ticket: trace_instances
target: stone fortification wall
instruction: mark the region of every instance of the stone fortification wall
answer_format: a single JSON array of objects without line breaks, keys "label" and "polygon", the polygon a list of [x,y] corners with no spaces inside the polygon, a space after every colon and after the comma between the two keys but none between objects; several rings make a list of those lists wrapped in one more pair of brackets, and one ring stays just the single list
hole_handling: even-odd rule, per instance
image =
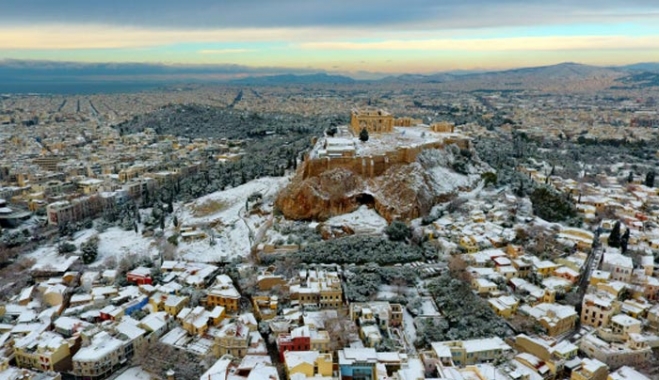
[{"label": "stone fortification wall", "polygon": [[455,144],[463,149],[467,149],[471,146],[468,138],[449,137],[441,141],[437,141],[413,147],[400,147],[396,149],[380,155],[348,157],[341,157],[331,158],[327,157],[314,159],[306,159],[302,167],[303,173],[303,179],[320,176],[322,173],[339,168],[345,169],[366,178],[372,178],[384,174],[387,169],[393,166],[401,164],[409,164],[416,161],[419,154],[423,151],[429,149],[443,149],[446,145]]}]

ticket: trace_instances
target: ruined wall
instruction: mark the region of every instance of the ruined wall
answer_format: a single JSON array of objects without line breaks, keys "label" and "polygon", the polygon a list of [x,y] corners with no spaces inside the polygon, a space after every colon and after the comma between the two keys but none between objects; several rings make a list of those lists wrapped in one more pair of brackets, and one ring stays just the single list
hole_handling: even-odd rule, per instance
[{"label": "ruined wall", "polygon": [[461,138],[448,138],[443,142],[437,141],[414,147],[401,147],[395,150],[387,152],[382,155],[354,157],[342,157],[330,158],[306,159],[303,166],[303,179],[319,176],[326,171],[342,168],[364,177],[371,178],[379,176],[392,166],[402,164],[409,164],[416,161],[417,157],[422,151],[430,149],[442,149],[446,145],[451,144],[455,144],[464,149],[469,148],[469,140]]}]

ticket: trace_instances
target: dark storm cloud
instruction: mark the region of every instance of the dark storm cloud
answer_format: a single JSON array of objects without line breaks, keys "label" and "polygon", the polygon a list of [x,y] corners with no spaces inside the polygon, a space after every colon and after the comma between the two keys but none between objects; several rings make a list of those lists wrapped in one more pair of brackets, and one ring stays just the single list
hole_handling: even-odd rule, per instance
[{"label": "dark storm cloud", "polygon": [[655,0],[628,0],[624,1],[608,0],[556,0],[551,2],[536,0],[409,0],[405,1],[389,0],[242,0],[238,1],[198,0],[115,0],[111,1],[69,0],[60,1],[44,0],[1,0],[0,5],[0,22],[11,24],[76,23],[90,23],[168,28],[303,27],[307,26],[352,27],[394,27],[400,25],[419,25],[441,27],[468,27],[541,22],[555,22],[568,21],[573,17],[615,17],[626,14],[642,15],[659,10],[659,3]]}]

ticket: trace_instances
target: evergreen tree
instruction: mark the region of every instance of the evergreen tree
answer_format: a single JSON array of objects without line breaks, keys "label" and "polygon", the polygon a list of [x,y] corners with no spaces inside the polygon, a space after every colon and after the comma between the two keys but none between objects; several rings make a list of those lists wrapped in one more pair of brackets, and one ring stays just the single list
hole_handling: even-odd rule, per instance
[{"label": "evergreen tree", "polygon": [[168,215],[169,213],[170,215],[173,211],[173,203],[171,195],[168,201],[167,208]]},{"label": "evergreen tree", "polygon": [[359,134],[359,137],[360,141],[365,142],[369,140],[369,134],[366,128],[363,128]]},{"label": "evergreen tree", "polygon": [[634,181],[634,175],[633,171],[630,171],[627,179],[627,182],[630,183]]},{"label": "evergreen tree", "polygon": [[176,214],[173,218],[173,223],[174,227],[178,227],[178,220]]},{"label": "evergreen tree", "polygon": [[608,239],[608,244],[610,247],[614,247],[619,248],[621,244],[621,225],[619,221],[616,221]]},{"label": "evergreen tree", "polygon": [[164,214],[161,214],[159,223],[160,225],[161,230],[164,230],[165,228],[165,224],[164,220],[165,222]]},{"label": "evergreen tree", "polygon": [[412,237],[412,232],[410,228],[403,222],[399,221],[394,221],[385,229],[385,232],[391,241],[404,241]]},{"label": "evergreen tree", "polygon": [[655,177],[655,172],[653,171],[649,171],[646,175],[645,181],[645,185],[648,187],[652,188],[654,187]]},{"label": "evergreen tree", "polygon": [[525,196],[525,192],[524,187],[522,180],[520,180],[519,185],[519,186],[516,190],[516,195],[519,197],[523,197]]},{"label": "evergreen tree", "polygon": [[92,263],[96,260],[98,253],[98,247],[99,239],[96,235],[81,245],[82,256],[82,260],[84,264],[88,264]]},{"label": "evergreen tree", "polygon": [[627,228],[621,239],[620,246],[622,253],[626,253],[628,248],[628,244],[630,236],[630,230],[631,229]]},{"label": "evergreen tree", "polygon": [[141,215],[138,208],[136,208],[135,214],[137,223],[141,223]]}]

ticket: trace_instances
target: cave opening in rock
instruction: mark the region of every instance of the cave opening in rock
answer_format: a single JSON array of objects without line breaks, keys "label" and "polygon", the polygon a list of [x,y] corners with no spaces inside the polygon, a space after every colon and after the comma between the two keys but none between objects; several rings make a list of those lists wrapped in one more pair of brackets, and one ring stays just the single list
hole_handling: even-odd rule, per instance
[{"label": "cave opening in rock", "polygon": [[355,198],[355,201],[360,205],[365,205],[370,208],[374,208],[375,206],[375,200],[373,196],[371,194],[361,193],[362,194],[358,194]]}]

